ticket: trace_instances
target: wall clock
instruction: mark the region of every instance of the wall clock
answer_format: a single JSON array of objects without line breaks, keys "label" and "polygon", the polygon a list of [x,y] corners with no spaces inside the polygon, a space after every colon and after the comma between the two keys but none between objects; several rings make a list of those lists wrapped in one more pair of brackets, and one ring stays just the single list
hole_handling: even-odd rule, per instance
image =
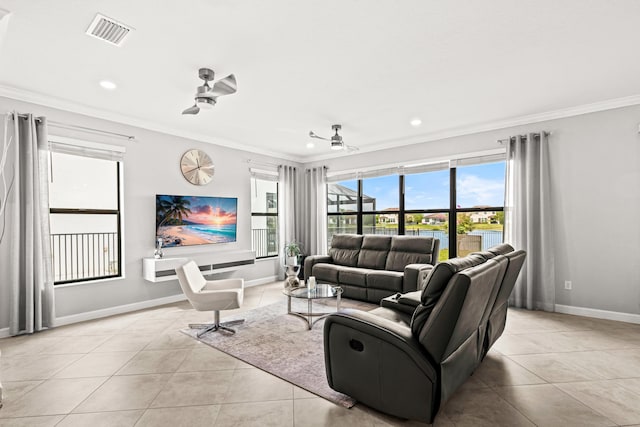
[{"label": "wall clock", "polygon": [[192,184],[197,185],[205,185],[211,182],[214,172],[214,166],[212,160],[204,151],[197,149],[191,149],[184,153],[180,162],[180,168],[185,179]]}]

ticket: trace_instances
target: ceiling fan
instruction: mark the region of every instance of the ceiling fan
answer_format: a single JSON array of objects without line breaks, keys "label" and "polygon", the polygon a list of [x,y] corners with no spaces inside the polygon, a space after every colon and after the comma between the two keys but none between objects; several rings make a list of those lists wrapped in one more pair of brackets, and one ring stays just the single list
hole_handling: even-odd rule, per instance
[{"label": "ceiling fan", "polygon": [[340,150],[357,151],[358,149],[357,147],[346,145],[343,140],[341,135],[337,134],[341,129],[341,124],[336,124],[332,125],[332,129],[335,133],[330,139],[328,138],[322,137],[316,134],[312,131],[309,132],[309,137],[329,141],[331,144],[331,150]]},{"label": "ceiling fan", "polygon": [[227,95],[235,93],[237,90],[237,86],[235,76],[232,74],[215,82],[211,88],[208,83],[209,82],[214,80],[214,71],[207,68],[199,68],[199,78],[204,80],[204,85],[197,87],[197,91],[195,95],[195,101],[194,105],[184,110],[181,114],[198,114],[201,109],[210,109],[215,105],[219,96]]}]

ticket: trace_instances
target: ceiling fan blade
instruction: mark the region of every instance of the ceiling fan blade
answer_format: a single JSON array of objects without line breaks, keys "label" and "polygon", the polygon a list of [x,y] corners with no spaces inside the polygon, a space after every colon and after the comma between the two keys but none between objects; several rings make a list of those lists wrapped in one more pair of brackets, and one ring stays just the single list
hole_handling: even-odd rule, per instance
[{"label": "ceiling fan blade", "polygon": [[235,93],[237,90],[237,85],[235,76],[232,74],[216,82],[213,87],[208,93],[214,96],[221,96]]},{"label": "ceiling fan blade", "polygon": [[200,110],[200,108],[196,105],[194,103],[194,105],[186,109],[182,112],[183,116],[185,114],[190,114],[194,115],[198,113]]},{"label": "ceiling fan blade", "polygon": [[309,132],[309,137],[313,138],[322,139],[320,140],[330,141],[330,139],[319,136],[312,131]]},{"label": "ceiling fan blade", "polygon": [[202,98],[208,98],[213,100],[214,101],[216,100],[219,95],[214,93],[211,91],[203,93],[199,93],[198,92],[197,97]]},{"label": "ceiling fan blade", "polygon": [[354,146],[346,145],[345,144],[344,148],[346,151],[351,152],[359,151],[359,148]]}]

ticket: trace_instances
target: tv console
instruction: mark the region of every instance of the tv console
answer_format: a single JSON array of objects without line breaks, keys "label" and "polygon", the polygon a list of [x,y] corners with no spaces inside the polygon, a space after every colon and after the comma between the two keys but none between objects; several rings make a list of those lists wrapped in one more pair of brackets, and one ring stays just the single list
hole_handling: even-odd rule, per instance
[{"label": "tv console", "polygon": [[158,282],[178,279],[174,268],[181,266],[190,260],[194,260],[203,274],[206,275],[234,271],[248,265],[253,265],[255,262],[255,251],[245,250],[243,251],[237,251],[213,253],[200,253],[184,254],[179,257],[147,258],[143,258],[143,278],[148,281],[153,282]]}]

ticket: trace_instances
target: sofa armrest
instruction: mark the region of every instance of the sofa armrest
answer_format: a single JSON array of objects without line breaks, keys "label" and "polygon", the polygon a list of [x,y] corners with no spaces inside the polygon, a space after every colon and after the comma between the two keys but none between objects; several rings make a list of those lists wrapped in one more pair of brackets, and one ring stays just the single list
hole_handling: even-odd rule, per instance
[{"label": "sofa armrest", "polygon": [[304,280],[306,284],[308,277],[312,276],[312,270],[314,265],[318,263],[332,263],[333,261],[331,257],[327,255],[314,255],[305,257],[304,266]]},{"label": "sofa armrest", "polygon": [[431,422],[437,411],[439,402],[438,383],[438,369],[430,360],[407,326],[402,325],[368,312],[347,309],[330,315],[325,319],[324,330],[324,345],[326,374],[329,385],[332,389],[350,396],[366,405],[383,412],[402,418]]},{"label": "sofa armrest", "polygon": [[422,290],[418,290],[420,291],[416,291],[403,294],[399,293],[382,299],[380,303],[382,307],[388,308],[405,313],[409,314],[413,314],[417,306],[421,304],[421,298]]},{"label": "sofa armrest", "polygon": [[435,267],[430,264],[410,264],[405,267],[404,272],[403,289],[403,293],[411,292],[418,290],[422,290],[423,286],[424,280],[432,269]]},{"label": "sofa armrest", "polygon": [[414,337],[410,328],[382,317],[364,311],[353,309],[344,309],[337,313],[333,313],[325,319],[324,330],[325,359],[328,379],[331,386],[330,372],[331,344],[331,330],[334,323],[356,330],[373,338],[377,341],[381,341],[395,347],[408,356],[425,376],[432,381],[436,381],[437,375],[436,370],[428,358],[420,343]]}]

